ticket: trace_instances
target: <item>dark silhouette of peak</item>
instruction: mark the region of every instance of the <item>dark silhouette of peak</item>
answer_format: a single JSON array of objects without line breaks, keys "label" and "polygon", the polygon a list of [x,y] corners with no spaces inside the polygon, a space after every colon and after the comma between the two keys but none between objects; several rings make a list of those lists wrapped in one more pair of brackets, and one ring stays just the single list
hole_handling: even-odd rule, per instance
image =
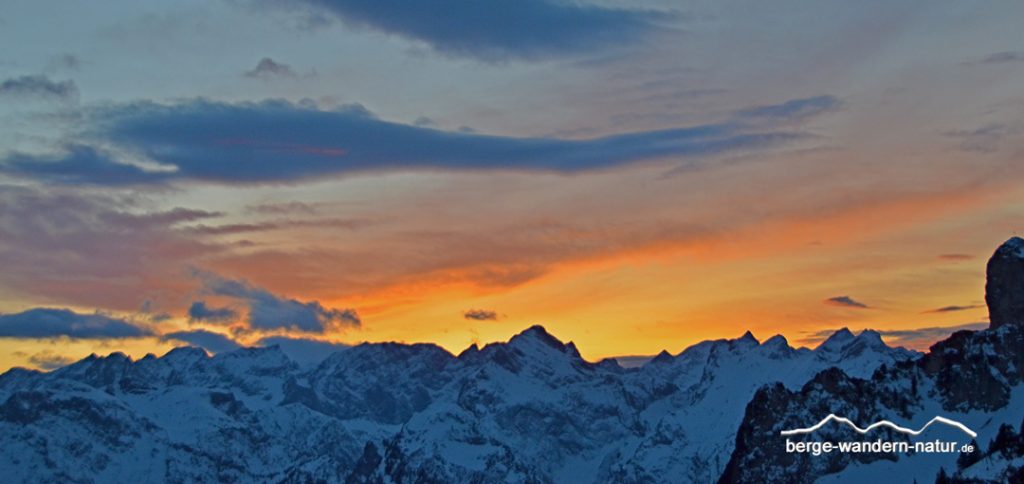
[{"label": "dark silhouette of peak", "polygon": [[652,364],[663,364],[670,363],[675,359],[672,355],[665,350],[663,350],[649,362]]},{"label": "dark silhouette of peak", "polygon": [[994,329],[1006,324],[1021,324],[1024,316],[1024,239],[1017,237],[1013,237],[1002,244],[994,253],[987,263],[986,274],[985,299],[989,309],[990,321],[990,328]]},{"label": "dark silhouette of peak", "polygon": [[535,325],[512,337],[509,341],[509,345],[514,346],[525,341],[537,341],[563,352],[566,349],[566,345],[552,335],[541,325]]},{"label": "dark silhouette of peak", "polygon": [[747,330],[737,341],[742,342],[751,342],[756,345],[761,343],[754,336],[751,331]]}]

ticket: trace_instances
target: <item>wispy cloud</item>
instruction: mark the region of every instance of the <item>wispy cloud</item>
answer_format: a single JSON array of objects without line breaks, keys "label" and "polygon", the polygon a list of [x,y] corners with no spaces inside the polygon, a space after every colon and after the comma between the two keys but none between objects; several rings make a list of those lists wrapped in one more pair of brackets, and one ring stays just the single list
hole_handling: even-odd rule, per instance
[{"label": "wispy cloud", "polygon": [[295,77],[296,75],[289,65],[275,61],[268,57],[264,57],[259,61],[255,67],[250,70],[245,72],[245,77],[253,78],[266,79],[277,77]]},{"label": "wispy cloud", "polygon": [[790,100],[780,104],[757,106],[741,110],[736,113],[737,118],[756,120],[787,121],[801,121],[829,112],[836,111],[842,107],[842,101],[835,96],[823,95],[819,96]]},{"label": "wispy cloud", "polygon": [[1001,142],[1009,137],[1014,137],[1020,133],[1020,130],[1015,127],[1002,123],[992,123],[981,127],[972,129],[948,131],[942,134],[948,137],[960,140],[960,148],[965,151],[969,152],[984,153],[989,153],[997,151]]},{"label": "wispy cloud", "polygon": [[[81,136],[143,157],[161,168],[148,169],[82,143],[67,145],[61,154],[41,155],[13,153],[0,160],[0,173],[56,183],[111,185],[158,184],[186,180],[227,183],[285,183],[353,173],[401,170],[504,170],[573,173],[667,158],[695,162],[721,154],[761,149],[808,138],[804,133],[763,124],[750,125],[736,120],[681,128],[634,132],[588,139],[526,138],[446,131],[380,120],[357,104],[329,111],[283,101],[231,104],[199,100],[170,105],[147,102],[112,106],[92,111],[93,128]],[[769,118],[810,115],[802,101],[795,107],[783,107]]]},{"label": "wispy cloud", "polygon": [[967,61],[963,64],[972,65],[989,65],[1013,63],[1020,62],[1024,62],[1024,51],[1001,51],[979,59]]},{"label": "wispy cloud", "polygon": [[70,364],[76,361],[73,358],[60,354],[50,350],[45,350],[30,356],[29,355],[28,362],[43,370],[53,370]]},{"label": "wispy cloud", "polygon": [[496,311],[481,309],[470,309],[463,313],[464,318],[468,320],[487,321],[494,321],[498,319],[499,315]]},{"label": "wispy cloud", "polygon": [[826,299],[823,302],[828,305],[853,308],[858,308],[862,309],[869,308],[867,304],[857,301],[846,295],[842,296],[837,296]]},{"label": "wispy cloud", "polygon": [[264,203],[252,205],[246,207],[247,212],[265,215],[283,215],[304,214],[313,214],[317,212],[316,207],[310,204],[295,201],[290,202],[268,203]]},{"label": "wispy cloud", "polygon": [[242,347],[240,344],[225,335],[205,330],[193,330],[191,331],[182,331],[165,334],[160,338],[166,341],[174,340],[179,341],[202,348],[212,353],[218,353],[235,350]]},{"label": "wispy cloud", "polygon": [[171,173],[164,171],[145,170],[137,165],[120,162],[113,162],[114,156],[110,153],[88,145],[80,144],[65,144],[60,153],[48,155],[33,155],[16,152],[8,154],[0,163],[0,171],[14,177],[24,177],[37,179],[52,183],[68,185],[89,184],[112,186],[158,183],[171,177]]},{"label": "wispy cloud", "polygon": [[924,313],[941,313],[956,312],[979,308],[986,307],[983,305],[976,304],[974,305],[952,305],[924,311]]},{"label": "wispy cloud", "polygon": [[961,261],[972,260],[975,258],[973,255],[957,253],[949,253],[945,254],[941,254],[937,257],[942,260],[955,261]]},{"label": "wispy cloud", "polygon": [[61,186],[35,188],[0,184],[0,268],[0,285],[8,294],[20,297],[41,297],[78,305],[136,311],[142,301],[151,300],[151,311],[164,311],[172,308],[160,306],[158,294],[179,294],[181,290],[182,266],[198,257],[223,252],[228,246],[212,242],[199,242],[184,232],[182,225],[206,219],[220,217],[221,213],[177,207],[154,211],[147,200],[136,195],[120,196],[84,192]]},{"label": "wispy cloud", "polygon": [[348,24],[364,26],[427,44],[433,49],[444,54],[486,61],[521,59],[535,60],[598,52],[639,41],[647,34],[660,30],[659,23],[674,18],[674,14],[649,10],[611,8],[577,2],[565,2],[549,0],[491,0],[485,3],[455,0],[370,2],[358,0],[299,0],[317,11],[336,16]]},{"label": "wispy cloud", "polygon": [[45,308],[33,308],[20,313],[0,315],[0,337],[21,338],[51,338],[64,336],[77,339],[129,338],[147,336],[153,334],[150,330],[119,319],[100,314],[80,314],[67,309]]},{"label": "wispy cloud", "polygon": [[33,97],[66,100],[73,100],[78,98],[78,89],[73,80],[55,81],[44,75],[28,75],[14,78],[9,78],[0,82],[0,97]]}]

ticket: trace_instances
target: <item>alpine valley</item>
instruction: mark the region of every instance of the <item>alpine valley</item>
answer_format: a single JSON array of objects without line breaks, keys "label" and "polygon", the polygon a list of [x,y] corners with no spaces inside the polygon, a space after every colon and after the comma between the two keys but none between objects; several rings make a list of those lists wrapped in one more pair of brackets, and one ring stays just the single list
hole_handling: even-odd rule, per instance
[{"label": "alpine valley", "polygon": [[[760,341],[748,332],[737,339],[700,342],[675,355],[665,352],[638,367],[626,368],[614,360],[586,362],[575,348],[536,325],[501,343],[469,348],[457,356],[431,344],[376,343],[347,347],[313,362],[279,346],[245,348],[211,356],[200,348],[185,347],[134,361],[121,354],[88,358],[48,373],[15,368],[0,376],[0,467],[7,482],[709,482],[931,482],[937,479],[970,482],[1020,481],[1024,464],[1024,438],[1018,429],[1024,413],[1024,240],[1013,238],[998,249],[988,265],[987,301],[991,311],[991,328],[975,332],[958,331],[925,354],[887,346],[876,331],[838,331],[814,349],[792,347],[782,335]],[[810,426],[832,412],[864,426],[884,418],[916,429],[938,414],[961,421],[978,433],[974,454],[806,454],[786,452],[781,430]],[[841,425],[829,424],[803,440],[900,440],[908,437],[882,428],[864,437]],[[916,439],[964,439],[962,432],[933,426]]]}]

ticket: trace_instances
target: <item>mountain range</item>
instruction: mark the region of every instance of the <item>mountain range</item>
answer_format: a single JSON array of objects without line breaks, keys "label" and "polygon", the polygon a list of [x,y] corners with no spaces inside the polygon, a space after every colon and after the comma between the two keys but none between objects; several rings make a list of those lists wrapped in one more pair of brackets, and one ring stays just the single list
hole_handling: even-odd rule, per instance
[{"label": "mountain range", "polygon": [[[993,319],[989,330],[956,333],[924,353],[886,346],[878,332],[839,330],[814,349],[794,348],[780,334],[761,342],[748,332],[738,338],[702,342],[674,355],[665,351],[639,367],[625,368],[612,359],[587,362],[576,348],[535,325],[504,342],[470,347],[457,356],[433,344],[368,343],[338,350],[317,363],[299,360],[277,346],[244,348],[211,356],[201,348],[185,347],[135,361],[119,353],[88,358],[48,373],[16,368],[0,376],[0,468],[8,482],[354,482],[766,482],[859,481],[878,476],[925,482],[936,478],[1002,481],[1019,477],[1024,445],[1013,426],[1024,418],[1024,330],[1016,317],[1024,314],[1024,241],[1015,238],[1002,245],[989,263],[987,293]],[[810,426],[832,412],[865,424],[881,419],[922,424],[939,413],[967,423],[988,447],[970,455],[837,454],[822,456],[786,453],[779,430]],[[840,426],[827,426],[813,438],[850,438]]]}]

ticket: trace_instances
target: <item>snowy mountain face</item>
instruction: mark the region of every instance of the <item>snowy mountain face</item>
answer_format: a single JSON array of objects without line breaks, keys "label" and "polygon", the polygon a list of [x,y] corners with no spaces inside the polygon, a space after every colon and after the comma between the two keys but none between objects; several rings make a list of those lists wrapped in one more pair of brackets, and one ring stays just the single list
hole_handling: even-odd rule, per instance
[{"label": "snowy mountain face", "polygon": [[639,368],[624,369],[610,360],[596,364],[585,361],[572,343],[563,343],[537,325],[505,342],[469,348],[457,357],[434,345],[364,344],[337,352],[313,368],[296,363],[277,347],[246,348],[210,357],[198,348],[178,348],[159,358],[150,356],[134,362],[122,354],[88,358],[48,374],[15,368],[0,377],[0,465],[9,481],[103,482],[149,480],[155,481],[396,482],[467,481],[490,482],[618,482],[714,480],[724,469],[747,403],[760,386],[775,382],[794,391],[824,368],[837,367],[852,375],[865,376],[881,365],[891,366],[915,358],[914,352],[886,347],[875,333],[840,332],[814,350],[793,348],[780,335],[761,343],[748,333],[737,339],[702,342],[675,356],[665,353]]},{"label": "snowy mountain face", "polygon": [[[777,383],[758,390],[748,406],[737,434],[733,453],[720,482],[749,482],[753,480],[788,482],[863,482],[873,480],[897,482],[1024,482],[1024,437],[1015,431],[1024,416],[1024,240],[1013,238],[997,250],[988,264],[986,297],[990,310],[991,328],[979,332],[961,331],[933,345],[923,357],[882,366],[867,377],[829,368],[796,389]],[[973,446],[982,450],[973,454],[844,454],[814,455],[786,452],[781,430],[808,427],[830,414],[842,415],[863,426],[885,419],[916,429],[937,415],[960,421],[978,434]],[[866,440],[843,425],[825,426],[805,440],[818,441]],[[969,443],[970,438],[961,433],[937,429],[922,437]],[[867,440],[914,441],[911,437],[884,429],[874,431]]]},{"label": "snowy mountain face", "polygon": [[[505,342],[469,348],[456,357],[435,345],[365,344],[338,351],[316,365],[293,360],[278,347],[247,348],[211,356],[197,348],[184,348],[134,361],[121,354],[88,358],[48,374],[15,368],[0,376],[0,463],[5,482],[510,482],[808,482],[918,481],[1009,482],[1024,480],[1024,428],[1019,429],[1024,413],[1024,240],[1013,239],[998,250],[988,265],[987,299],[993,324],[986,331],[956,333],[924,354],[886,346],[877,332],[839,330],[815,349],[794,348],[780,335],[761,342],[748,333],[737,339],[701,342],[676,355],[664,352],[638,368],[624,368],[612,361],[586,362],[572,343],[563,343],[536,325]],[[865,425],[885,418],[915,428],[937,415],[956,419],[978,432],[978,453],[960,455],[834,454],[818,456],[786,453],[780,430],[810,426],[832,413]],[[843,426],[823,426],[815,440],[863,440]],[[883,428],[872,437],[898,441],[903,435]],[[928,429],[931,438],[963,439],[963,435]]]}]

